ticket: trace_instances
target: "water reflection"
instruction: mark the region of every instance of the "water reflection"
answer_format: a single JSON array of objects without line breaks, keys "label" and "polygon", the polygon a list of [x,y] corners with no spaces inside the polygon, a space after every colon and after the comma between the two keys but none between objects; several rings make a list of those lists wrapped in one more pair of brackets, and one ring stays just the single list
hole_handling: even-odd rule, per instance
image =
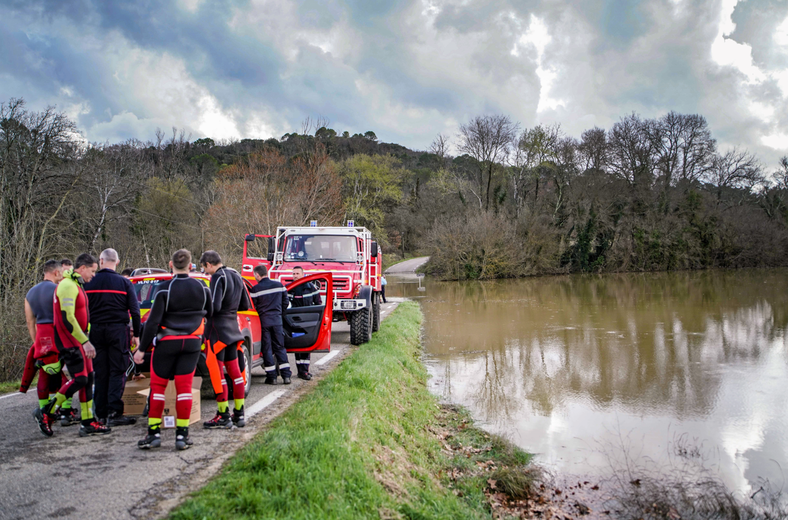
[{"label": "water reflection", "polygon": [[664,457],[675,433],[686,433],[706,446],[718,447],[720,471],[729,484],[745,491],[759,477],[768,477],[779,484],[783,481],[781,467],[788,468],[788,439],[785,434],[787,368],[785,332],[788,321],[788,270],[754,270],[582,276],[489,282],[444,283],[425,280],[426,292],[417,291],[416,279],[389,278],[388,290],[392,296],[420,297],[425,317],[426,358],[433,374],[432,389],[446,399],[467,405],[489,429],[506,434],[526,449],[541,453],[543,460],[574,472],[597,473],[605,461],[596,444],[621,433],[635,440],[645,456]]}]

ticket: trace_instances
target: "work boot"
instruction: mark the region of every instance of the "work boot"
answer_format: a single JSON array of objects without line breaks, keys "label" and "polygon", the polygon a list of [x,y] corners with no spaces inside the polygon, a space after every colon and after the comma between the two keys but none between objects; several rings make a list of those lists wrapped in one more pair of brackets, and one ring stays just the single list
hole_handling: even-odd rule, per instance
[{"label": "work boot", "polygon": [[81,437],[96,435],[102,435],[111,433],[111,427],[102,424],[95,420],[94,420],[88,425],[83,424],[80,426],[79,435]]},{"label": "work boot", "polygon": [[284,385],[288,385],[291,384],[291,378],[289,377],[283,377],[283,383]]},{"label": "work boot", "polygon": [[184,450],[189,449],[193,445],[193,441],[189,437],[189,427],[177,427],[176,430],[176,441],[175,445],[177,450]]},{"label": "work boot", "polygon": [[312,379],[312,375],[308,372],[302,372],[298,373],[298,378],[309,381],[310,380]]},{"label": "work boot", "polygon": [[66,427],[80,422],[77,414],[75,409],[71,408],[61,408],[60,413],[60,423],[61,427]]},{"label": "work boot", "polygon": [[146,437],[138,441],[138,449],[144,449],[157,448],[161,446],[161,442],[160,427],[155,427],[153,428],[149,427]]},{"label": "work boot", "polygon": [[210,420],[203,423],[204,427],[208,429],[223,428],[228,428],[232,427],[232,423],[229,411],[222,413],[217,411],[217,413],[214,418]]},{"label": "work boot", "polygon": [[266,377],[264,384],[271,385],[276,385],[276,378],[274,377]]},{"label": "work boot", "polygon": [[235,409],[233,410],[232,423],[237,427],[241,428],[245,426],[245,418],[243,405],[240,410]]},{"label": "work boot", "polygon": [[136,422],[136,418],[117,414],[117,412],[111,412],[108,419],[108,424],[113,427],[118,426],[134,425]]},{"label": "work boot", "polygon": [[39,429],[43,435],[49,437],[53,436],[52,425],[54,421],[54,416],[48,413],[45,413],[43,409],[39,408],[36,408],[33,413],[33,415],[36,420],[38,424]]}]

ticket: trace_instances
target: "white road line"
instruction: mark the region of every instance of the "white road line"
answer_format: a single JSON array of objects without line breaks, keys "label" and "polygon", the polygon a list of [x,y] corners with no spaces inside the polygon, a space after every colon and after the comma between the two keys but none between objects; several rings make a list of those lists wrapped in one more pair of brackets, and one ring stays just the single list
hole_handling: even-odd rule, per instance
[{"label": "white road line", "polygon": [[12,393],[0,396],[0,399],[2,399],[15,396],[18,395],[23,395],[19,392],[14,392],[16,393]]},{"label": "white road line", "polygon": [[276,400],[288,392],[285,390],[274,390],[246,410],[245,413],[246,417],[251,417],[257,414],[270,405]]},{"label": "white road line", "polygon": [[317,366],[319,366],[325,364],[329,361],[334,357],[340,353],[340,350],[334,350],[326,355],[315,362],[313,364]]}]

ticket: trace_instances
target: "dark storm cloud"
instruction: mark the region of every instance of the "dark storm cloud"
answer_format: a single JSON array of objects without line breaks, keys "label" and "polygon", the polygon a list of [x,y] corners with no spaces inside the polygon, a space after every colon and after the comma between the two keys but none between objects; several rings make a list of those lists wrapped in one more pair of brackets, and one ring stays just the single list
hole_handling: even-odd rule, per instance
[{"label": "dark storm cloud", "polygon": [[[526,126],[558,122],[573,136],[594,125],[607,127],[629,112],[655,118],[671,110],[705,115],[720,141],[749,147],[773,160],[783,151],[766,148],[762,139],[774,143],[787,118],[786,87],[780,87],[780,73],[788,74],[788,50],[774,43],[774,30],[788,15],[788,0],[740,1],[730,17],[736,26],[730,36],[738,62],[716,63],[711,48],[721,43],[722,0],[566,0],[562,1],[356,0],[286,0],[138,2],[51,1],[15,2],[0,4],[0,99],[23,96],[36,107],[54,103],[70,112],[92,140],[124,137],[148,138],[155,127],[180,126],[197,136],[218,131],[241,137],[264,131],[278,135],[296,129],[306,116],[326,115],[338,131],[362,132],[371,128],[383,139],[423,149],[437,132],[452,133],[466,119],[485,112],[506,113]],[[746,61],[751,46],[753,62]]]}]

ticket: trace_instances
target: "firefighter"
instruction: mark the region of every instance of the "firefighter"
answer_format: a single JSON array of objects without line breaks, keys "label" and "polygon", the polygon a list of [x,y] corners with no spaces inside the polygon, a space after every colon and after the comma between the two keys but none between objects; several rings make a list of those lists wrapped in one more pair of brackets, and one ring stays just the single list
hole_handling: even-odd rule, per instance
[{"label": "firefighter", "polygon": [[[315,305],[321,305],[322,301],[319,292],[319,288],[314,283],[310,282],[288,290],[288,296],[291,306],[296,307]],[[295,360],[297,367],[297,377],[304,380],[311,380],[312,376],[309,370],[311,353],[295,353]],[[293,267],[293,283],[304,277],[304,269],[300,266]]]},{"label": "firefighter", "polygon": [[[28,330],[33,343],[28,353],[19,392],[26,393],[38,368],[37,390],[40,409],[45,407],[64,382],[57,350],[54,341],[54,317],[52,304],[57,284],[63,278],[60,263],[55,260],[48,260],[43,267],[44,280],[29,290],[25,298],[25,313]],[[46,436],[53,436],[51,425],[54,417],[47,415],[39,423],[39,430]]]},{"label": "firefighter", "polygon": [[[237,311],[249,310],[249,302],[246,293],[243,280],[237,271],[223,265],[221,258],[216,251],[206,251],[201,256],[200,263],[205,273],[211,275],[210,286],[213,304],[213,316],[208,320],[206,334],[208,341],[206,352],[206,362],[216,397],[218,411],[214,418],[203,423],[205,428],[229,428],[234,426],[245,427],[244,410],[245,382],[238,363],[238,350],[244,339],[238,326]],[[227,383],[223,373],[225,369],[233,382],[234,407],[232,417],[229,411]]]},{"label": "firefighter", "polygon": [[261,325],[261,337],[264,368],[267,374],[265,384],[276,385],[277,371],[277,363],[284,384],[291,384],[291,371],[284,344],[283,319],[283,313],[288,304],[287,290],[280,282],[272,280],[268,277],[267,267],[263,265],[257,265],[254,269],[254,276],[257,283],[251,290],[252,302],[258,313]]},{"label": "firefighter", "polygon": [[190,252],[184,248],[174,253],[169,264],[175,277],[163,283],[156,295],[142,333],[139,347],[134,355],[134,362],[142,363],[146,352],[156,339],[155,349],[151,356],[150,405],[148,419],[148,431],[146,437],[138,442],[139,449],[157,448],[162,444],[160,431],[165,401],[165,392],[169,380],[173,378],[176,391],[176,450],[187,450],[193,443],[189,437],[189,421],[192,405],[192,383],[195,370],[200,356],[205,317],[211,317],[213,311],[211,290],[201,282],[189,276]]},{"label": "firefighter", "polygon": [[114,271],[119,261],[117,252],[113,249],[109,248],[101,252],[99,259],[99,270],[91,281],[85,284],[85,291],[88,296],[91,321],[89,337],[96,350],[96,357],[93,361],[95,376],[95,411],[99,421],[110,426],[134,425],[137,419],[123,415],[124,405],[122,398],[126,381],[126,371],[129,365],[130,340],[128,331],[129,315],[131,319],[133,332],[131,344],[138,346],[140,331],[140,310],[135,291],[130,281]]},{"label": "firefighter", "polygon": [[111,428],[96,421],[93,416],[93,388],[94,376],[92,362],[96,352],[86,333],[89,321],[88,299],[82,286],[93,278],[97,268],[97,261],[91,254],[83,253],[76,259],[73,270],[68,270],[63,273],[63,279],[58,285],[54,295],[54,322],[56,330],[54,338],[59,354],[59,360],[68,370],[73,378],[64,384],[44,408],[35,412],[40,425],[48,414],[50,421],[66,399],[71,398],[78,390],[80,395],[81,417],[80,436],[111,433]]}]

